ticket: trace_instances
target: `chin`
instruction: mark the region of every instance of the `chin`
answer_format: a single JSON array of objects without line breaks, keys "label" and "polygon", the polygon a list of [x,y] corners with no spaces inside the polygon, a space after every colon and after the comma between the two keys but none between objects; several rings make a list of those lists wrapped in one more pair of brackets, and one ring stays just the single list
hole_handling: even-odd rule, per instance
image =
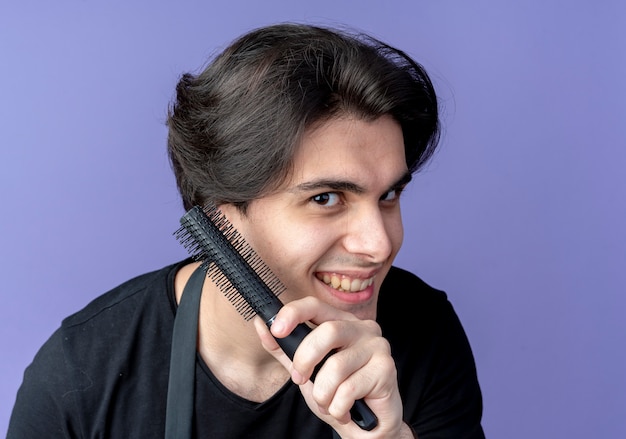
[{"label": "chin", "polygon": [[376,311],[376,307],[369,304],[367,305],[361,305],[345,306],[341,307],[341,309],[352,314],[361,320],[375,320],[377,315]]}]

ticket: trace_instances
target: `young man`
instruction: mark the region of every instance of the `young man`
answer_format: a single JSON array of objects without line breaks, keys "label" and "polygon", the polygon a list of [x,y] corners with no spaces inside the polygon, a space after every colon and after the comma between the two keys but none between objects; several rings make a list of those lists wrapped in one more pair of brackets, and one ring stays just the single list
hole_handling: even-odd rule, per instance
[{"label": "young man", "polygon": [[[412,274],[391,266],[403,239],[399,196],[415,172],[430,158],[438,140],[437,101],[430,80],[422,68],[402,52],[369,37],[304,25],[284,24],[257,29],[235,41],[198,76],[184,75],[177,87],[177,97],[170,110],[168,148],[185,209],[214,202],[287,288],[280,298],[285,304],[269,330],[260,319],[245,321],[215,283],[200,272],[198,322],[181,340],[192,343],[191,373],[175,375],[182,358],[171,354],[174,325],[184,321],[181,299],[191,297],[199,263],[190,259],[139,277],[112,290],[69,318],[42,348],[26,372],[11,419],[9,438],[70,437],[150,438],[175,436],[179,424],[170,417],[176,412],[189,421],[187,437],[212,438],[482,438],[481,397],[471,350],[462,327],[444,293],[431,288]],[[313,328],[290,360],[275,343],[304,321]],[[379,420],[370,432],[351,421],[350,409],[361,398]],[[189,408],[175,396],[179,377],[191,379]],[[323,363],[313,382],[309,378],[319,363]]]}]

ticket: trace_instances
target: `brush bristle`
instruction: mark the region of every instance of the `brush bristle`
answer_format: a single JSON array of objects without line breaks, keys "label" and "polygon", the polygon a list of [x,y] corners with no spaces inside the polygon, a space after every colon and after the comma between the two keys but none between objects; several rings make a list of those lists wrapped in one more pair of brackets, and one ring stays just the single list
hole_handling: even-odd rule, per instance
[{"label": "brush bristle", "polygon": [[249,320],[257,313],[259,308],[265,306],[268,298],[263,295],[245,294],[235,288],[229,278],[218,266],[214,261],[221,256],[219,246],[211,237],[216,228],[250,267],[262,281],[273,293],[274,298],[278,296],[285,290],[284,286],[230,222],[226,217],[216,206],[209,204],[203,208],[195,207],[184,215],[181,219],[181,226],[175,233],[176,237],[196,261],[201,261],[207,274],[234,306],[244,319]]}]

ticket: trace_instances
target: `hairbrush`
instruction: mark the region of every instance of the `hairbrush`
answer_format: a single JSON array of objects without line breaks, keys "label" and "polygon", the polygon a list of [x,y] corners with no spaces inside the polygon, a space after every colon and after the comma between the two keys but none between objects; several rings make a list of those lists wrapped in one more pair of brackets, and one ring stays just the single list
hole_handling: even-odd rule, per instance
[{"label": "hairbrush", "polygon": [[[219,209],[213,204],[208,204],[203,208],[196,206],[190,209],[180,220],[181,226],[174,234],[196,261],[201,261],[207,274],[246,320],[250,320],[255,315],[259,315],[270,328],[276,315],[283,305],[278,296],[285,290],[284,286]],[[353,421],[364,430],[372,430],[377,424],[377,417],[361,398],[356,401],[350,412]],[[300,323],[287,337],[275,339],[283,351],[292,359],[299,344],[311,330],[306,324]]]}]

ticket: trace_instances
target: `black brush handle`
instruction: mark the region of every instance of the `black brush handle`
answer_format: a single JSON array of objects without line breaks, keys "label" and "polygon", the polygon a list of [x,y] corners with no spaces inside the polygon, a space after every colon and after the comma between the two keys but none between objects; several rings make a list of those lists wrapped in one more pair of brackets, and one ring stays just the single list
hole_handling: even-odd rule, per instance
[{"label": "black brush handle", "polygon": [[[352,420],[363,430],[369,431],[375,428],[378,422],[377,417],[367,405],[363,399],[358,399],[350,410]],[[292,361],[296,350],[302,341],[312,330],[306,325],[301,323],[287,336],[283,338],[275,338],[281,348]],[[316,374],[326,360],[334,352],[330,352],[316,367],[310,379],[314,381]],[[273,318],[266,322],[268,327],[271,327],[274,319]]]}]

